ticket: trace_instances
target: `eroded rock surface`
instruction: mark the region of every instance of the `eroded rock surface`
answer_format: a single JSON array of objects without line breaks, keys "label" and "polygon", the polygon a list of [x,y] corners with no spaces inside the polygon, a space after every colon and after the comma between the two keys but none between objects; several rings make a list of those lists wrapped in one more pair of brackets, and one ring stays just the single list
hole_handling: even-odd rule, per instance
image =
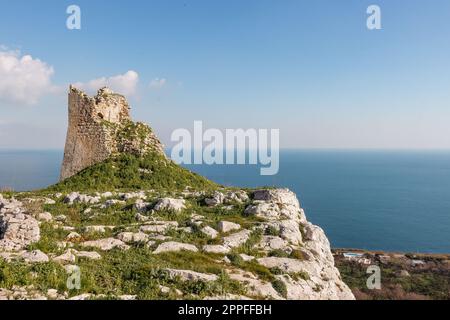
[{"label": "eroded rock surface", "polygon": [[[54,263],[70,272],[86,259],[104,261],[110,254],[133,255],[140,250],[156,260],[165,257],[176,257],[177,264],[172,269],[170,260],[155,267],[154,271],[162,271],[171,279],[170,286],[161,284],[160,293],[169,297],[195,297],[176,287],[178,281],[205,282],[216,282],[226,273],[231,281],[235,281],[245,288],[244,294],[226,293],[205,298],[251,299],[354,299],[353,295],[335,268],[329,242],[322,229],[308,222],[295,194],[286,189],[256,190],[247,196],[247,191],[221,191],[213,194],[211,200],[203,202],[204,195],[185,191],[185,199],[178,194],[169,196],[150,192],[123,193],[113,192],[86,194],[75,192],[53,198],[67,206],[68,212],[35,212],[30,215],[21,201],[0,197],[0,258],[8,262],[18,261],[29,265],[43,263]],[[25,299],[68,299],[68,294],[52,289],[45,293],[26,287],[21,287],[16,290],[0,289],[0,299],[18,297]],[[50,225],[64,235],[55,243],[57,248],[54,252],[26,249],[40,239],[40,224]],[[92,222],[82,226],[73,224],[75,203],[81,204],[85,222],[103,215],[109,219],[110,215],[119,214],[126,216],[126,223],[108,225]],[[246,204],[241,217],[234,217],[234,221],[243,221],[242,225],[235,222],[227,221],[226,215],[218,218],[213,214],[223,214],[224,206],[230,203]],[[82,292],[72,299],[102,299],[104,295]],[[213,267],[206,268],[203,264],[191,263],[191,259],[212,263]],[[265,268],[271,277],[262,277],[257,268]],[[117,299],[135,299],[135,295],[116,296]],[[179,267],[182,260],[186,259],[184,268]],[[215,274],[204,270],[221,270]],[[26,203],[35,203],[30,197]],[[249,222],[244,219],[257,216]],[[193,206],[196,212],[189,212]],[[219,213],[213,213],[216,206]]]},{"label": "eroded rock surface", "polygon": [[27,211],[23,206],[22,202],[18,201],[14,199],[8,200],[0,198],[0,251],[16,251],[24,249],[29,245],[40,240],[40,230],[38,221],[31,215]]}]

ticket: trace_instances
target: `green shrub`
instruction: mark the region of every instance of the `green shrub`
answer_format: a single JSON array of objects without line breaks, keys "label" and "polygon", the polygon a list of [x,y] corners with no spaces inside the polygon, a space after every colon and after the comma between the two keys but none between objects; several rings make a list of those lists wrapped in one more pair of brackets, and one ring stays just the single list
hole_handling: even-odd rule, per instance
[{"label": "green shrub", "polygon": [[302,260],[306,260],[306,257],[304,253],[300,250],[294,250],[290,253],[289,257],[293,259]]},{"label": "green shrub", "polygon": [[282,281],[278,279],[276,279],[272,281],[272,286],[282,297],[287,298],[287,289],[286,284]]},{"label": "green shrub", "polygon": [[265,230],[265,234],[269,236],[280,236],[281,232],[280,229],[273,226],[268,226]]},{"label": "green shrub", "polygon": [[101,163],[96,164],[63,181],[44,190],[48,192],[63,192],[78,191],[87,192],[120,190],[146,190],[150,189],[159,190],[183,190],[188,187],[197,190],[211,190],[218,187],[218,185],[201,176],[181,167],[157,152],[151,152],[141,157],[130,154],[121,154],[115,157],[110,158]]},{"label": "green shrub", "polygon": [[228,258],[233,265],[238,267],[243,265],[244,261],[240,255],[236,253],[232,253],[227,255]]},{"label": "green shrub", "polygon": [[310,280],[310,277],[308,273],[304,271],[300,271],[302,272],[298,272],[296,273],[290,274],[292,278],[296,281],[301,280],[299,279],[306,280]]},{"label": "green shrub", "polygon": [[276,249],[271,251],[270,251],[268,255],[271,257],[275,257],[286,258],[290,256],[286,251],[280,249]]}]

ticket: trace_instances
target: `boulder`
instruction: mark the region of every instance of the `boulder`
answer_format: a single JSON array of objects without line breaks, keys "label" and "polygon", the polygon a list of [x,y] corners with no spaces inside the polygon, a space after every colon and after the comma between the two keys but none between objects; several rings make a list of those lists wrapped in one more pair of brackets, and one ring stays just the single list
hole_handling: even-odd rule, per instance
[{"label": "boulder", "polygon": [[157,202],[153,209],[156,211],[162,211],[179,212],[186,208],[184,199],[163,198]]},{"label": "boulder", "polygon": [[250,236],[252,232],[248,230],[242,230],[241,232],[235,233],[223,238],[223,245],[227,247],[233,248],[238,247],[246,243]]},{"label": "boulder", "polygon": [[146,199],[146,195],[144,191],[140,191],[138,192],[123,193],[119,194],[119,195],[121,199],[126,201],[132,199],[136,198],[137,199],[145,200]]},{"label": "boulder", "polygon": [[94,251],[80,251],[76,253],[76,256],[79,258],[83,258],[93,260],[98,260],[102,258],[102,256],[98,253]]},{"label": "boulder", "polygon": [[37,218],[39,221],[50,222],[53,220],[53,216],[48,212],[44,212],[39,214],[38,213]]},{"label": "boulder", "polygon": [[197,247],[191,244],[189,244],[177,242],[169,241],[171,242],[166,242],[159,245],[155,251],[153,251],[153,254],[157,254],[167,252],[172,252],[183,251],[181,250],[187,251],[198,252],[198,251]]},{"label": "boulder", "polygon": [[80,194],[76,192],[73,192],[69,194],[64,198],[63,202],[69,204],[73,204],[76,199],[78,199],[78,198]]},{"label": "boulder", "polygon": [[133,206],[139,213],[144,213],[151,210],[151,204],[147,202],[145,202],[141,199],[138,199]]},{"label": "boulder", "polygon": [[165,269],[165,270],[171,278],[178,278],[183,281],[201,281],[210,282],[218,280],[218,278],[216,275],[212,274],[201,273],[189,270],[167,269]]},{"label": "boulder", "polygon": [[205,201],[206,205],[212,207],[223,204],[225,198],[224,194],[218,191],[215,191],[211,198],[206,198]]},{"label": "boulder", "polygon": [[139,222],[146,222],[150,220],[151,219],[147,216],[143,215],[142,214],[138,212],[137,214],[136,212],[135,219]]},{"label": "boulder", "polygon": [[117,235],[116,238],[124,242],[125,243],[135,243],[144,242],[148,241],[148,235],[142,232],[136,232],[138,233],[130,232],[122,232]]},{"label": "boulder", "polygon": [[257,190],[253,192],[253,199],[262,201],[273,202],[283,204],[290,204],[295,206],[300,207],[299,201],[298,200],[296,194],[292,192],[288,189],[263,189],[261,190]]},{"label": "boulder", "polygon": [[124,205],[127,203],[124,201],[113,199],[108,199],[110,200],[106,200],[100,207],[102,209],[106,209],[111,207],[115,205]]},{"label": "boulder", "polygon": [[246,262],[254,260],[255,258],[256,257],[245,254],[239,254],[240,258],[244,261]]},{"label": "boulder", "polygon": [[57,215],[54,219],[58,222],[65,222],[67,219],[68,218],[64,215]]},{"label": "boulder", "polygon": [[215,239],[219,234],[216,230],[209,226],[207,226],[201,229],[202,234],[203,233],[209,237],[213,239]]},{"label": "boulder", "polygon": [[295,220],[283,220],[277,223],[281,233],[281,237],[286,240],[290,243],[294,245],[302,245],[303,241],[302,240],[302,234],[300,230],[300,226],[298,222]]},{"label": "boulder", "polygon": [[101,193],[97,193],[97,196],[100,196],[102,198],[110,198],[114,196],[114,194],[113,193],[108,191],[108,192]]},{"label": "boulder", "polygon": [[222,254],[226,254],[230,252],[231,250],[231,248],[221,245],[204,245],[202,249],[204,250],[202,251],[209,253]]},{"label": "boulder", "polygon": [[70,232],[68,236],[67,234],[66,240],[68,241],[78,239],[82,238],[81,237],[81,235],[79,233],[75,232]]},{"label": "boulder", "polygon": [[150,222],[146,224],[141,226],[140,229],[141,232],[150,233],[164,233],[171,229],[176,228],[178,227],[178,223],[175,221],[153,221],[155,222]]},{"label": "boulder", "polygon": [[167,294],[171,294],[169,293],[173,292],[178,296],[183,296],[183,292],[181,290],[174,288],[167,287],[165,286],[159,285],[160,292],[167,295]]},{"label": "boulder", "polygon": [[48,198],[44,198],[44,204],[48,205],[52,205],[56,204],[56,201],[52,199]]},{"label": "boulder", "polygon": [[114,226],[107,226],[99,225],[96,225],[92,226],[86,226],[84,229],[85,232],[90,233],[104,233],[108,230],[112,230],[116,227]]},{"label": "boulder", "polygon": [[258,263],[268,268],[277,268],[287,273],[294,273],[305,272],[306,269],[309,269],[308,265],[302,261],[295,259],[290,258],[272,257],[267,257],[263,258],[256,259]]},{"label": "boulder", "polygon": [[288,242],[285,240],[277,236],[263,236],[260,242],[257,246],[257,248],[267,251],[278,250],[285,250],[290,247],[289,246]]},{"label": "boulder", "polygon": [[253,193],[254,202],[246,208],[245,213],[258,216],[259,217],[268,220],[281,220],[285,219],[294,220],[298,222],[306,222],[306,218],[303,210],[302,210],[295,194],[287,189],[269,189],[267,190],[258,190]]},{"label": "boulder", "polygon": [[282,300],[283,298],[279,294],[273,287],[270,282],[268,282],[258,279],[254,274],[240,270],[227,270],[228,275],[231,279],[239,282],[244,284],[248,294],[252,296],[263,297],[269,299]]},{"label": "boulder", "polygon": [[32,263],[44,263],[49,261],[49,259],[47,255],[41,251],[39,250],[32,250],[34,251],[27,252],[23,252],[20,256],[25,262]]},{"label": "boulder", "polygon": [[224,203],[228,204],[236,202],[237,203],[243,203],[248,201],[249,200],[249,196],[248,195],[245,191],[241,190],[236,190],[238,191],[231,191],[227,192],[225,196]]},{"label": "boulder", "polygon": [[103,239],[84,242],[80,244],[84,247],[88,247],[97,248],[103,251],[108,251],[113,249],[116,248],[123,250],[128,250],[130,247],[120,240],[112,238],[107,238]]},{"label": "boulder", "polygon": [[100,202],[101,198],[100,196],[91,196],[83,194],[81,194],[77,192],[73,192],[69,194],[64,198],[63,202],[68,204],[71,205],[75,203],[94,204],[96,204]]},{"label": "boulder", "polygon": [[53,258],[52,260],[55,262],[61,263],[62,264],[71,263],[75,263],[76,259],[76,254],[75,256],[76,250],[70,249],[69,248],[66,252],[59,256]]},{"label": "boulder", "polygon": [[223,233],[227,233],[233,231],[241,229],[241,226],[238,224],[232,222],[224,221],[220,221],[218,225],[218,230]]}]

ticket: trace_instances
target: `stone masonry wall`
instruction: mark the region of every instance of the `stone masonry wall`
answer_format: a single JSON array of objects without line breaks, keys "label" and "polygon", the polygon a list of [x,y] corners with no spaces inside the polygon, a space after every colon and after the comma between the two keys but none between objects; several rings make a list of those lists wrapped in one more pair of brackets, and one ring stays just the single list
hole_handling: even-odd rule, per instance
[{"label": "stone masonry wall", "polygon": [[124,96],[117,94],[106,88],[100,89],[95,97],[91,97],[71,85],[69,90],[68,101],[69,116],[68,127],[63,163],[61,171],[61,181],[68,178],[88,167],[105,160],[114,154],[120,152],[128,152],[142,155],[151,148],[163,153],[163,147],[149,127],[143,124],[134,125],[127,129],[146,128],[147,135],[142,143],[138,138],[138,134],[131,133],[127,139],[117,139],[118,131],[131,124],[130,108]]}]

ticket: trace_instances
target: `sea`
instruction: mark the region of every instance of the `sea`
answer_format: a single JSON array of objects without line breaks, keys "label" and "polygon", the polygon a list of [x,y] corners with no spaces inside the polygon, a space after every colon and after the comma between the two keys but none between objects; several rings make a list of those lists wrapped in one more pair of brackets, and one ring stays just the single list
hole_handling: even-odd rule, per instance
[{"label": "sea", "polygon": [[[450,253],[450,151],[325,150],[281,150],[280,155],[280,165],[279,174],[272,176],[260,176],[260,166],[250,165],[190,165],[185,167],[224,185],[248,187],[269,186],[286,187],[297,193],[301,206],[305,209],[308,220],[324,229],[333,247],[340,248],[354,248],[395,252]],[[0,187],[9,187],[17,191],[32,190],[42,188],[57,182],[63,155],[62,150],[32,151],[2,150],[0,154]]]}]

